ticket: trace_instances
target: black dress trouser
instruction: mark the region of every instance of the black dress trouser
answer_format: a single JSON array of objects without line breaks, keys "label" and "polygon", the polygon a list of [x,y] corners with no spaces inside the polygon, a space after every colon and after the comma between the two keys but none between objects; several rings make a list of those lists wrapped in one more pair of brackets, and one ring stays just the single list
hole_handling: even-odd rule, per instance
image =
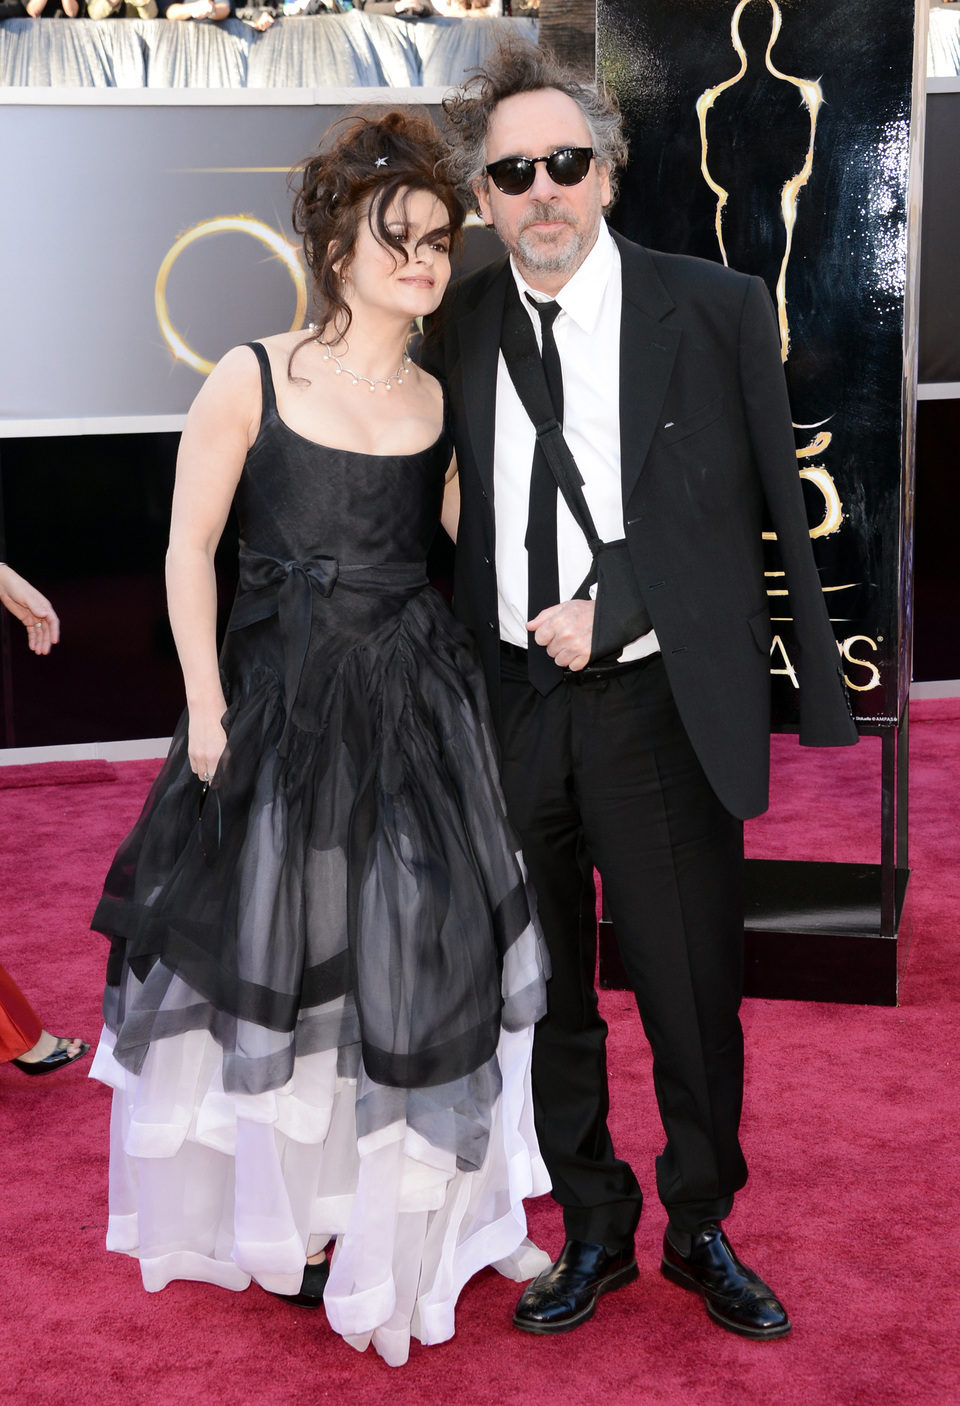
[{"label": "black dress trouser", "polygon": [[538,1138],[564,1218],[567,1237],[618,1247],[632,1235],[640,1215],[642,1193],[630,1166],[615,1156],[607,1124],[606,1026],[598,1012],[595,978],[597,934],[593,867],[600,872],[606,905],[654,1058],[654,1082],[667,1145],[657,1160],[657,1187],[672,1224],[683,1231],[727,1214],[747,1173],[738,1138],[743,1082],[743,1046],[739,1015],[743,962],[743,825],[718,802],[686,737],[659,654],[612,675],[570,674],[546,697],[529,685],[520,651],[504,648],[501,663],[501,740],[504,789],[510,818],[521,842],[552,963],[547,1014],[535,1028],[533,1086]]}]

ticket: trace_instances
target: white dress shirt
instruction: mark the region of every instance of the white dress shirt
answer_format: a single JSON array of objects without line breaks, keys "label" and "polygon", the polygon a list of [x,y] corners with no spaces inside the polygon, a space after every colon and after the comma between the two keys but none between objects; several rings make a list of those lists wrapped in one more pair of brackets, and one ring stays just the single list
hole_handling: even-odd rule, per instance
[{"label": "white dress shirt", "polygon": [[[553,325],[564,385],[563,434],[584,480],[583,491],[600,538],[606,542],[624,538],[620,460],[619,347],[622,298],[620,255],[605,223],[601,223],[597,241],[579,268],[554,298],[561,308]],[[535,432],[510,378],[501,351],[497,378],[494,471],[494,498],[500,634],[503,640],[525,648],[528,643],[527,614],[528,565],[525,545]],[[557,524],[560,600],[570,600],[591,568],[591,549],[562,497],[558,493]],[[526,298],[551,302],[549,296],[529,288],[511,257],[510,268],[541,345],[541,320]],[[652,630],[626,646],[619,658],[626,663],[660,649]]]}]

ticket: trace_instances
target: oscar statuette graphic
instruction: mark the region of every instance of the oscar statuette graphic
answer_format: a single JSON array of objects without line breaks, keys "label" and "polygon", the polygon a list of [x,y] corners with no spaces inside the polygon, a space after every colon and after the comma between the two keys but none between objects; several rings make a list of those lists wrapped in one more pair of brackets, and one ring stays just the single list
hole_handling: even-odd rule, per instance
[{"label": "oscar statuette graphic", "polygon": [[[919,198],[923,133],[927,6],[894,0],[644,0],[598,0],[598,69],[620,100],[631,156],[610,221],[622,234],[652,249],[710,260],[763,279],[772,301],[792,413],[795,452],[815,562],[857,728],[880,742],[863,750],[863,765],[879,754],[878,865],[806,859],[747,861],[747,992],[754,995],[896,1003],[899,935],[907,885],[907,702],[911,677],[913,501]],[[804,672],[779,545],[764,522],[764,571],[773,635],[770,663],[774,732],[796,733]],[[816,823],[811,816],[811,852],[816,853]]]},{"label": "oscar statuette graphic", "polygon": [[[775,292],[782,361],[788,361],[791,345],[788,290],[788,275],[800,196],[813,172],[818,115],[825,98],[820,81],[785,74],[775,63],[773,53],[783,26],[783,13],[777,0],[739,0],[730,19],[730,41],[740,65],[735,73],[701,92],[696,103],[703,179],[716,197],[715,228],[717,245],[724,265],[762,273]],[[803,114],[802,125],[794,118],[777,150],[787,167],[780,180],[768,181],[768,191],[751,187],[752,201],[766,201],[768,217],[762,225],[750,219],[750,203],[743,191],[756,173],[749,156],[752,143],[765,140],[766,128],[755,124],[726,144],[722,155],[734,169],[722,179],[714,166],[713,132],[722,128],[729,108],[732,121],[744,117],[745,107],[776,106],[776,85],[786,85],[798,96],[797,112]],[[807,462],[825,453],[834,439],[826,420],[807,425],[794,425],[794,429],[813,436],[798,444],[799,475],[822,497],[822,513],[809,529],[812,539],[839,532],[845,517],[834,479],[824,462]],[[775,568],[767,571],[772,622],[777,625],[791,622],[789,614],[778,613],[789,606],[787,590],[777,583],[785,573]],[[771,672],[799,684],[781,633],[774,634]],[[873,665],[866,670],[844,672],[848,687],[861,692],[877,687],[881,676]],[[854,588],[856,582],[824,584],[824,594],[832,596]],[[850,639],[837,642],[844,662],[860,662],[849,655]],[[745,214],[731,204],[731,189],[739,190]],[[746,93],[746,103],[733,104],[738,86]],[[765,249],[757,235],[758,229],[772,235]],[[764,540],[775,541],[774,532],[764,532]],[[843,624],[843,617],[831,614],[834,624]],[[876,642],[858,636],[863,641],[876,650]]]}]

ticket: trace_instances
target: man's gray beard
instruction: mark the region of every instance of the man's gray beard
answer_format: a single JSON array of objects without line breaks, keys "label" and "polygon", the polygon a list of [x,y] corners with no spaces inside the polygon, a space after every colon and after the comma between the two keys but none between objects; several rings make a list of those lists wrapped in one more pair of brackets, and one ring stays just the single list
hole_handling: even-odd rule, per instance
[{"label": "man's gray beard", "polygon": [[[574,232],[574,239],[555,250],[541,239],[526,240],[526,230],[520,231],[510,249],[518,265],[536,272],[574,272],[582,261],[585,250],[585,234],[573,221],[563,220]],[[530,214],[529,224],[544,220],[564,219],[548,206],[535,206]]]}]

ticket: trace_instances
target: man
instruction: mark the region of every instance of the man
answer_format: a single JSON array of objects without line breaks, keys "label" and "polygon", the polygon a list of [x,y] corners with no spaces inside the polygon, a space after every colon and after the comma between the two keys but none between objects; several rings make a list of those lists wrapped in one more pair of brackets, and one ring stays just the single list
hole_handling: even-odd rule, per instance
[{"label": "man", "polygon": [[[606,1028],[596,1009],[594,865],[654,1057],[654,1081],[667,1142],[657,1165],[658,1191],[668,1213],[661,1268],[667,1278],[702,1295],[713,1320],[756,1340],[784,1336],[790,1319],[770,1289],[738,1260],[720,1226],[747,1174],[738,1139],[742,1089],[742,819],[766,809],[769,765],[769,623],[761,542],[763,501],[779,538],[800,654],[801,742],[841,746],[857,740],[809,542],[774,316],[763,282],[707,262],[649,252],[609,232],[603,220],[626,151],[613,102],[529,46],[509,46],[445,105],[457,139],[451,159],[511,256],[462,280],[449,294],[427,339],[426,360],[447,382],[459,467],[462,508],[455,567],[455,607],[476,636],[500,733],[505,796],[536,891],[552,964],[547,1015],[537,1027],[532,1071],[538,1134],[568,1236],[558,1262],[525,1289],[513,1322],[533,1334],[568,1331],[592,1316],[599,1296],[637,1277],[633,1238],[642,1196],[631,1168],[615,1156],[607,1127]],[[533,429],[499,351],[506,311],[520,303],[543,349],[544,371],[600,537],[628,542],[633,600],[577,591],[590,569],[591,552],[562,499],[544,491]]]}]

